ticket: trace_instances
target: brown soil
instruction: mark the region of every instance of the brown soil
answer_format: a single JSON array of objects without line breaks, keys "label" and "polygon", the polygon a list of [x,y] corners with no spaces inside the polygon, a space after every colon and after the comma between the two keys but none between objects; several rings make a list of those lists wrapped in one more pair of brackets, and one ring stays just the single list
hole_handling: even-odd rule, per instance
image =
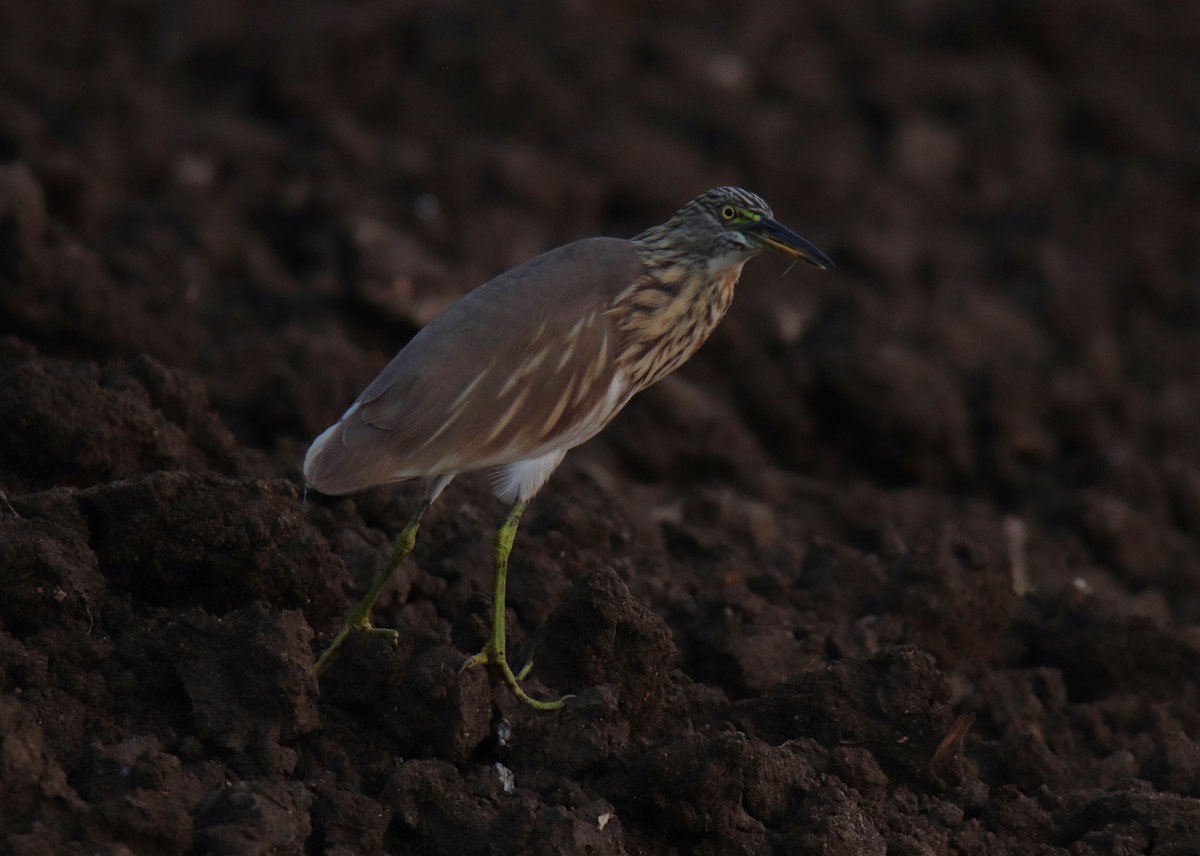
[{"label": "brown soil", "polygon": [[[87,3],[45,0],[0,8],[0,651],[0,853],[126,853],[1059,854],[1200,854],[1200,110],[1200,17],[1191,3],[732,3],[624,4],[319,2]],[[457,294],[538,251],[586,234],[631,235],[717,183],[749,185],[841,264],[831,273],[752,261],[729,317],[691,365],[630,405],[603,436],[573,453],[529,511],[515,551],[507,621],[514,652],[537,650],[531,692],[578,694],[559,715],[531,713],[461,659],[480,645],[488,608],[491,531],[504,512],[482,478],[459,479],[429,515],[416,551],[378,604],[377,623],[402,630],[399,645],[359,638],[319,686],[312,658],[379,565],[421,490],[415,483],[338,500],[300,493],[303,450],[414,331]]]}]

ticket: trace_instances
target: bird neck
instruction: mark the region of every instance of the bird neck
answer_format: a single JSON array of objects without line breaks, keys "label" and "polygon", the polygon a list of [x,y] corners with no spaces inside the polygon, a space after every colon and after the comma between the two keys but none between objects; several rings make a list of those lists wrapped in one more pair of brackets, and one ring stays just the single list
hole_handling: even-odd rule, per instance
[{"label": "bird neck", "polygon": [[694,255],[698,261],[686,261],[658,253],[635,239],[634,245],[643,257],[644,275],[618,295],[608,311],[621,334],[618,362],[629,378],[630,395],[653,384],[682,365],[703,344],[729,308],[740,273],[747,256],[727,256],[716,260]]}]

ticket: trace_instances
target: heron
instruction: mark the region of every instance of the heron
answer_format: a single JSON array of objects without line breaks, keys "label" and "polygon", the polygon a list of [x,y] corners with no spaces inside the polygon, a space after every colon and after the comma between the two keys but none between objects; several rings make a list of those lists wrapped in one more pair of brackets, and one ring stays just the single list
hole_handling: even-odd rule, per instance
[{"label": "heron", "polygon": [[694,198],[665,221],[630,239],[594,236],[546,252],[503,273],[468,293],[422,328],[308,450],[303,469],[307,485],[324,494],[343,495],[412,478],[429,479],[423,497],[393,545],[388,563],[314,666],[319,677],[331,666],[351,632],[370,632],[396,639],[396,631],[373,627],[369,615],[380,592],[414,546],[422,517],[457,474],[490,471],[495,494],[509,506],[495,538],[491,630],[483,649],[465,660],[463,669],[482,666],[492,668],[520,701],[538,710],[558,710],[569,696],[548,701],[532,697],[521,687],[534,661],[514,673],[506,654],[505,605],[508,564],[519,523],[527,505],[571,449],[596,436],[635,395],[679,368],[706,340],[729,309],[745,261],[767,249],[827,270],[835,265],[818,247],[780,223],[762,197],[738,187],[717,187]]}]

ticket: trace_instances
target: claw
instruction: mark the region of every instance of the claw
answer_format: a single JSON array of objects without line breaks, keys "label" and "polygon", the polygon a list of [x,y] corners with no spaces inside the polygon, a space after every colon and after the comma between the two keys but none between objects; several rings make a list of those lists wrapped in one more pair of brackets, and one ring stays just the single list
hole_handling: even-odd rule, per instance
[{"label": "claw", "polygon": [[520,670],[516,675],[516,680],[521,681],[525,680],[525,679],[532,670],[534,663],[532,656]]},{"label": "claw", "polygon": [[398,643],[400,635],[398,631],[393,629],[385,628],[368,627],[366,630],[371,635],[383,637],[394,645]]}]

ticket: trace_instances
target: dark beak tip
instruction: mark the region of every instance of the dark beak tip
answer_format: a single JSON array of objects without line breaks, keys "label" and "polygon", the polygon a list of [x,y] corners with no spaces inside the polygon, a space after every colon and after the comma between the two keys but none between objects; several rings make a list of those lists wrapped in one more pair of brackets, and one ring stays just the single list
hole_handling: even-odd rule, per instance
[{"label": "dark beak tip", "polygon": [[820,269],[833,269],[837,266],[825,253],[809,241],[777,221],[772,220],[761,224],[762,235],[770,242],[775,243],[775,248],[811,264]]},{"label": "dark beak tip", "polygon": [[833,260],[822,251],[811,245],[797,248],[796,256],[819,269],[824,270],[836,269],[837,265],[833,261]]}]

